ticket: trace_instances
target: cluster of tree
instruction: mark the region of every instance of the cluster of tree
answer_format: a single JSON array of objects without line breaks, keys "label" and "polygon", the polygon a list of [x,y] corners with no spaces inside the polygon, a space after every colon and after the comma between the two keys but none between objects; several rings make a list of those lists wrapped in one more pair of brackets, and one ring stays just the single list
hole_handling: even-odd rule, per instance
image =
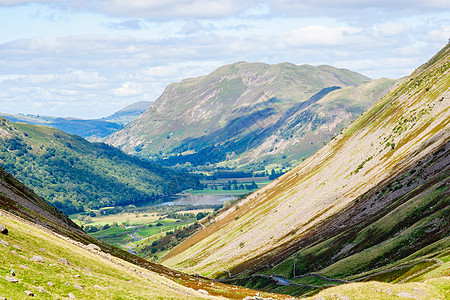
[{"label": "cluster of tree", "polygon": [[269,176],[269,180],[273,180],[279,177],[285,173],[286,172],[281,171],[283,170],[277,171],[274,169],[272,169],[270,174]]},{"label": "cluster of tree", "polygon": [[224,190],[253,190],[258,188],[258,185],[253,181],[252,180],[251,184],[242,184],[244,183],[239,184],[236,179],[232,181],[230,181],[221,188]]},{"label": "cluster of tree", "polygon": [[124,224],[118,225],[118,223],[117,222],[113,222],[110,226],[110,224],[98,225],[85,225],[83,226],[83,230],[87,233],[91,233],[104,230],[111,228],[122,227],[122,228],[126,226]]}]

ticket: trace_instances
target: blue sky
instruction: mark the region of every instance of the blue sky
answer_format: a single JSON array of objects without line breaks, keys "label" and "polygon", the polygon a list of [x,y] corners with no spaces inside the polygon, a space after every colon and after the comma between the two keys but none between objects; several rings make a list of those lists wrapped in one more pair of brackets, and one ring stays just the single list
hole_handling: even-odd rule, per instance
[{"label": "blue sky", "polygon": [[326,64],[359,72],[372,78],[386,77],[397,78],[408,75],[445,45],[450,37],[450,0],[359,0],[285,0],[249,1],[171,0],[160,1],[146,0],[43,0],[39,1],[17,0],[0,0],[0,112],[95,118],[106,116],[136,101],[155,100],[169,83],[191,77],[205,75],[222,65],[240,61],[272,63],[286,62],[315,65]]}]

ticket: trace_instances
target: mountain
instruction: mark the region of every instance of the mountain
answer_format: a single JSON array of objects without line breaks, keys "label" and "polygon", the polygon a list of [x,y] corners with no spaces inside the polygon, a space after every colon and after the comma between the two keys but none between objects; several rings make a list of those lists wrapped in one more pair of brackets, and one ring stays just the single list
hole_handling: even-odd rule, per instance
[{"label": "mountain", "polygon": [[110,116],[100,119],[109,122],[116,123],[114,124],[126,125],[135,119],[149,108],[152,102],[150,101],[140,101],[131,104],[120,110],[116,112]]},{"label": "mountain", "polygon": [[15,114],[5,114],[0,113],[1,116],[13,122],[22,122],[30,124],[47,126],[59,129],[70,134],[74,134],[91,140],[95,140],[109,135],[123,128],[123,127],[142,113],[150,106],[151,102],[141,101],[132,104],[128,106],[108,117],[100,119],[88,119],[66,118],[47,116]]},{"label": "mountain", "polygon": [[[440,296],[448,294],[448,278],[449,274],[450,192],[450,44],[436,55],[354,121],[349,127],[316,153],[291,171],[209,220],[211,224],[171,251],[164,259],[164,265],[216,278],[221,278],[249,286],[296,294],[317,289],[317,285],[339,284],[343,282],[373,280],[392,282],[413,281],[417,280],[431,289],[435,285],[443,284]],[[273,283],[273,274],[285,282],[300,284],[281,287]],[[439,269],[440,273],[433,273],[439,280],[426,283],[427,273]]]},{"label": "mountain", "polygon": [[91,143],[75,135],[70,135],[57,129],[23,123],[12,123],[0,117],[0,165],[42,196],[53,205],[67,213],[82,211],[86,208],[95,209],[102,207],[157,202],[163,196],[167,196],[198,185],[198,180],[187,174],[173,171],[128,155],[117,149],[102,143]]},{"label": "mountain", "polygon": [[[0,236],[2,255],[0,286],[0,297],[7,299],[26,299],[30,293],[39,298],[48,299],[74,298],[79,299],[225,299],[242,299],[248,296],[256,296],[257,292],[249,289],[222,284],[197,276],[190,276],[147,261],[88,236],[73,222],[0,167],[0,223],[3,227]],[[261,296],[273,299],[287,299],[286,296],[263,293]]]},{"label": "mountain", "polygon": [[388,91],[395,81],[386,79],[374,81],[360,74],[347,70],[324,66],[315,67],[307,65],[298,66],[288,63],[272,65],[257,63],[238,62],[218,69],[206,76],[188,79],[169,85],[158,99],[154,101],[148,110],[124,128],[105,139],[107,143],[144,158],[152,158],[165,165],[183,165],[202,166],[214,164],[218,167],[226,167],[236,169],[259,169],[272,161],[292,165],[322,146],[323,142],[327,141]]}]

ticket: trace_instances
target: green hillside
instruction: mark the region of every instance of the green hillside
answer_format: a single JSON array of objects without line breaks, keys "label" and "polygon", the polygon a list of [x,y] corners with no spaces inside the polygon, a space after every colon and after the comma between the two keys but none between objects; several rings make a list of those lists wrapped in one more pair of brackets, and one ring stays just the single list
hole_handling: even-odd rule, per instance
[{"label": "green hillside", "polygon": [[177,172],[155,165],[125,154],[119,150],[105,144],[97,143],[90,143],[78,136],[70,135],[53,128],[20,123],[12,123],[4,119],[0,119],[0,165],[55,206],[66,213],[82,211],[86,208],[97,209],[101,207],[135,204],[152,203],[162,196],[167,196],[198,185],[198,181],[187,174]]},{"label": "green hillside", "polygon": [[237,170],[263,170],[265,165],[275,163],[284,166],[296,165],[303,158],[307,157],[321,147],[384,94],[395,84],[394,80],[382,79],[374,81],[360,74],[347,70],[324,66],[297,65],[286,63],[272,65],[257,63],[240,62],[224,66],[203,77],[193,78],[170,84],[159,98],[153,102],[148,110],[122,130],[111,135],[105,141],[130,153],[170,166],[193,167],[203,171],[213,170],[219,168]]},{"label": "green hillside", "polygon": [[[391,282],[425,281],[421,274],[444,266],[439,276],[444,276],[438,283],[448,286],[445,276],[449,276],[448,260],[450,224],[449,216],[450,144],[450,44],[374,105],[328,144],[296,168],[219,214],[210,225],[170,252],[162,262],[168,266],[257,288],[266,289],[298,295],[317,290],[322,286],[352,281],[377,280]],[[290,283],[283,287],[273,281],[274,275]],[[446,287],[440,292],[441,299],[449,291]]]}]

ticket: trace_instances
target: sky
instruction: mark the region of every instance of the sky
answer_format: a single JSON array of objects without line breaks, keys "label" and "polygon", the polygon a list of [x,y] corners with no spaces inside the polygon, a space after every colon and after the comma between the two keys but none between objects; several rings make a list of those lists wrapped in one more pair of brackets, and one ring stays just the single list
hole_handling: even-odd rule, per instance
[{"label": "sky", "polygon": [[299,64],[320,65],[324,64],[352,70],[373,78],[399,78],[408,75],[446,45],[450,37],[450,0],[269,0],[265,1],[249,0],[163,0],[36,0],[0,0],[0,112],[90,118],[105,117],[134,102],[156,100],[169,83],[188,78],[206,75],[222,65],[242,61],[274,64],[284,62]]}]

